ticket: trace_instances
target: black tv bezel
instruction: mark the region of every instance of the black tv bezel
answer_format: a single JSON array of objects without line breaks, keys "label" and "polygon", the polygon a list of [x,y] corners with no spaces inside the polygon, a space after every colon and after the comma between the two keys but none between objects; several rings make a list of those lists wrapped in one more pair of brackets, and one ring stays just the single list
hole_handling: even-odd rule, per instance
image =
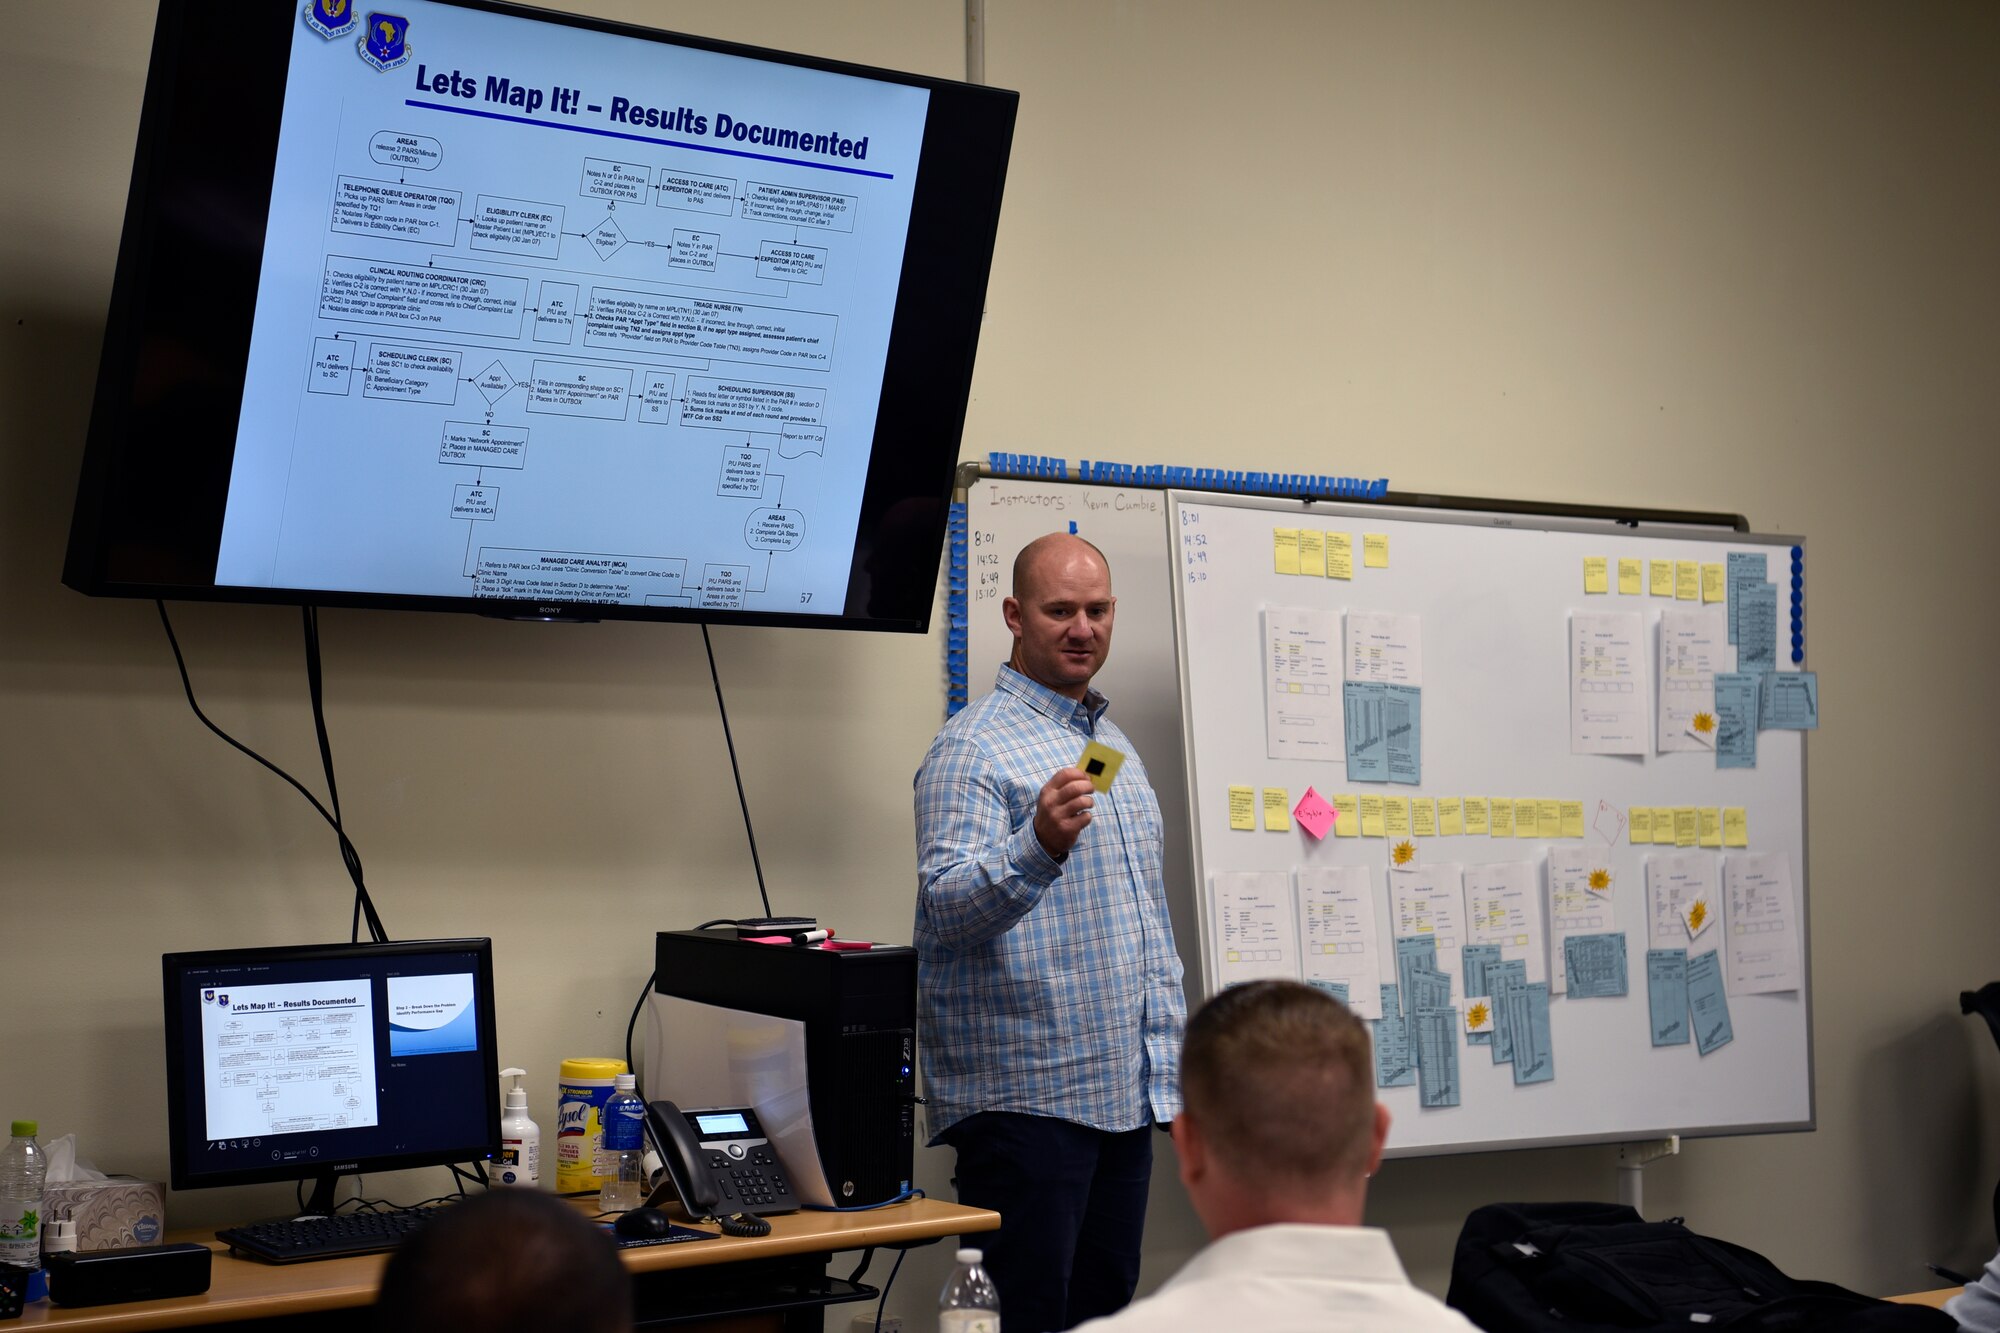
[{"label": "black tv bezel", "polygon": [[[65,585],[92,596],[459,612],[536,620],[622,620],[925,632],[930,625],[1019,95],[1008,91],[492,0],[428,0],[437,3],[708,52],[926,89],[931,96],[846,599],[838,615],[217,585],[214,577],[266,225],[290,45],[299,5],[228,5],[209,0],[160,0],[125,219],[63,575]],[[195,284],[227,294],[228,309],[205,326],[208,353],[194,358],[176,341]],[[857,605],[868,560],[906,576],[885,606]],[[243,162],[234,168],[211,146],[224,135]],[[217,71],[217,50],[229,52],[226,80]]]},{"label": "black tv bezel", "polygon": [[[170,1186],[174,1191],[311,1180],[325,1187],[341,1176],[484,1161],[496,1158],[501,1148],[501,1101],[492,941],[489,937],[416,941],[256,947],[181,952],[162,955],[162,973]],[[182,980],[190,967],[273,962],[317,962],[453,954],[473,954],[480,1053],[486,1068],[484,1122],[491,1132],[488,1140],[408,1153],[347,1158],[306,1169],[293,1165],[198,1172],[191,1168],[189,1042],[199,1043],[199,1034],[189,1034],[184,1019]]]}]

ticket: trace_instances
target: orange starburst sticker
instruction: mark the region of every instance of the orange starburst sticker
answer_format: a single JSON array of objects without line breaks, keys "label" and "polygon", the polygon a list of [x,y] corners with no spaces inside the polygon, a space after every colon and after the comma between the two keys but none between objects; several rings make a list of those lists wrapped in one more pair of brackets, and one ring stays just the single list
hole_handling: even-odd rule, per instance
[{"label": "orange starburst sticker", "polygon": [[1410,864],[1415,859],[1416,851],[1414,843],[1407,840],[1396,843],[1392,850],[1392,860],[1395,865],[1402,866]]},{"label": "orange starburst sticker", "polygon": [[1488,1024],[1491,1014],[1490,1008],[1483,1003],[1474,1002],[1467,1011],[1467,1026],[1475,1030],[1482,1029]]},{"label": "orange starburst sticker", "polygon": [[1691,930],[1698,932],[1708,919],[1708,910],[1704,901],[1698,900],[1689,908],[1688,921]]},{"label": "orange starburst sticker", "polygon": [[1716,727],[1716,718],[1709,712],[1704,711],[1696,713],[1691,724],[1694,731],[1705,735],[1714,731]]},{"label": "orange starburst sticker", "polygon": [[1591,870],[1587,879],[1588,887],[1592,890],[1602,892],[1610,889],[1613,881],[1611,873],[1607,868],[1599,867]]}]

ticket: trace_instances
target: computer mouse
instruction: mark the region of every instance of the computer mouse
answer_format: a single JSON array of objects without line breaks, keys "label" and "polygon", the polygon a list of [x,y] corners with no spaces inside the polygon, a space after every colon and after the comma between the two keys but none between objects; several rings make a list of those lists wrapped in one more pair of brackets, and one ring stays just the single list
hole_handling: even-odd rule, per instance
[{"label": "computer mouse", "polygon": [[618,1217],[613,1225],[614,1231],[621,1236],[640,1239],[662,1237],[669,1234],[673,1225],[667,1214],[658,1208],[642,1206],[627,1211]]}]

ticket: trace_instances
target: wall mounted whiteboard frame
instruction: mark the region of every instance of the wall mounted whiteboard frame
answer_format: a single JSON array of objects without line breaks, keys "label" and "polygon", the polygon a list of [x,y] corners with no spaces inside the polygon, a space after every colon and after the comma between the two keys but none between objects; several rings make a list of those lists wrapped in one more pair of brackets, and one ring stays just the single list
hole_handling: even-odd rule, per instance
[{"label": "wall mounted whiteboard frame", "polygon": [[[1215,870],[1291,870],[1303,865],[1369,864],[1386,926],[1386,841],[1230,831],[1225,801],[1229,785],[1285,786],[1294,802],[1309,782],[1325,793],[1581,798],[1588,804],[1748,807],[1753,850],[1783,850],[1791,859],[1800,928],[1802,988],[1794,994],[1730,997],[1737,1039],[1704,1059],[1691,1046],[1651,1049],[1646,1026],[1644,858],[1651,849],[1618,844],[1617,927],[1627,933],[1632,988],[1623,1000],[1558,1000],[1554,1006],[1556,1080],[1516,1089],[1505,1066],[1486,1066],[1486,1051],[1460,1045],[1464,1100],[1460,1107],[1420,1110],[1414,1088],[1381,1091],[1397,1118],[1392,1153],[1405,1155],[1811,1129],[1814,1123],[1803,733],[1763,731],[1756,770],[1716,771],[1707,755],[1648,755],[1644,760],[1568,754],[1567,615],[1573,611],[1641,611],[1647,627],[1648,688],[1655,677],[1657,610],[1688,602],[1582,593],[1582,555],[1722,561],[1724,551],[1763,551],[1781,584],[1798,538],[1747,534],[1738,521],[1712,524],[1376,504],[1315,503],[1170,490],[1168,519],[1195,905],[1197,996],[1213,989],[1207,886]],[[1415,787],[1347,782],[1344,768],[1266,757],[1260,610],[1270,604],[1424,615],[1424,784]],[[1354,533],[1358,567],[1363,531],[1390,535],[1390,568],[1357,571],[1352,583],[1273,574],[1272,529],[1310,526]],[[1549,845],[1536,840],[1427,839],[1427,861],[1543,861]],[[1189,589],[1183,542],[1191,510],[1208,520],[1208,580]]]}]

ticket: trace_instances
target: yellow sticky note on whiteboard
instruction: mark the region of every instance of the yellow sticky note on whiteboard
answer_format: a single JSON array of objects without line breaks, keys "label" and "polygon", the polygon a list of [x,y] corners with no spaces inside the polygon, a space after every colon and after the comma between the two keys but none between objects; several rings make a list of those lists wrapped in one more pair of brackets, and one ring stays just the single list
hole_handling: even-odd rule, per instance
[{"label": "yellow sticky note on whiteboard", "polygon": [[1364,551],[1364,566],[1368,568],[1389,568],[1389,536],[1383,533],[1363,533]]},{"label": "yellow sticky note on whiteboard", "polygon": [[1384,801],[1385,827],[1385,835],[1392,838],[1411,836],[1410,799],[1405,797],[1386,797]]},{"label": "yellow sticky note on whiteboard", "polygon": [[1352,534],[1330,532],[1325,535],[1325,577],[1347,580],[1352,580],[1354,571]]},{"label": "yellow sticky note on whiteboard", "polygon": [[1649,844],[1653,841],[1652,826],[1652,808],[1640,806],[1630,807],[1628,830],[1630,844]]},{"label": "yellow sticky note on whiteboard", "polygon": [[1680,600],[1696,600],[1699,596],[1699,564],[1695,561],[1682,560],[1675,563],[1675,597]]},{"label": "yellow sticky note on whiteboard", "polygon": [[1362,794],[1359,798],[1359,819],[1362,836],[1378,838],[1385,836],[1384,825],[1384,798],[1378,795]]},{"label": "yellow sticky note on whiteboard", "polygon": [[1723,842],[1726,847],[1745,847],[1749,846],[1747,831],[1747,809],[1742,807],[1732,807],[1723,809]]},{"label": "yellow sticky note on whiteboard", "polygon": [[1653,596],[1672,596],[1674,592],[1674,565],[1670,560],[1648,560],[1649,582],[1649,593]]},{"label": "yellow sticky note on whiteboard", "polygon": [[1325,533],[1314,529],[1299,529],[1298,534],[1298,549],[1299,573],[1304,576],[1321,577],[1325,576]]},{"label": "yellow sticky note on whiteboard", "polygon": [[1514,808],[1512,800],[1505,798],[1492,798],[1490,802],[1490,836],[1494,838],[1509,838],[1513,836],[1514,828]]},{"label": "yellow sticky note on whiteboard", "polygon": [[1285,788],[1264,788],[1262,792],[1263,824],[1266,831],[1286,832],[1291,828],[1289,795]]},{"label": "yellow sticky note on whiteboard", "polygon": [[1299,534],[1297,529],[1285,528],[1275,528],[1274,533],[1274,570],[1277,575],[1296,575],[1300,573],[1299,552]]},{"label": "yellow sticky note on whiteboard", "polygon": [[1707,603],[1723,601],[1726,595],[1725,584],[1725,567],[1723,563],[1704,563],[1700,565],[1701,601]]},{"label": "yellow sticky note on whiteboard", "polygon": [[1465,833],[1469,836],[1484,836],[1489,834],[1489,804],[1486,797],[1465,797],[1463,801],[1465,820]]},{"label": "yellow sticky note on whiteboard", "polygon": [[1699,826],[1698,813],[1696,807],[1674,807],[1673,812],[1674,836],[1673,840],[1676,847],[1689,847],[1697,845]]},{"label": "yellow sticky note on whiteboard", "polygon": [[[1537,835],[1544,839],[1556,839],[1562,836],[1560,801],[1552,799],[1540,799],[1536,801],[1537,813]],[[1519,821],[1519,805],[1517,801],[1517,829]]]},{"label": "yellow sticky note on whiteboard", "polygon": [[1254,831],[1256,826],[1256,801],[1254,787],[1231,785],[1228,789],[1229,824],[1231,829],[1237,831]]},{"label": "yellow sticky note on whiteboard", "polygon": [[1335,831],[1337,837],[1358,837],[1361,832],[1356,796],[1350,794],[1332,796],[1331,801],[1337,815]]},{"label": "yellow sticky note on whiteboard", "polygon": [[1639,595],[1643,592],[1642,579],[1643,561],[1635,558],[1619,558],[1618,563],[1618,590],[1621,595]]},{"label": "yellow sticky note on whiteboard", "polygon": [[1668,807],[1654,807],[1652,814],[1653,842],[1656,845],[1673,845],[1675,841],[1675,809]]},{"label": "yellow sticky note on whiteboard", "polygon": [[1565,800],[1560,802],[1560,837],[1567,839],[1580,839],[1585,836],[1584,823],[1584,803],[1580,800],[1573,801]]},{"label": "yellow sticky note on whiteboard", "polygon": [[1698,821],[1698,846],[1719,849],[1723,844],[1723,825],[1721,809],[1713,807],[1699,808]]},{"label": "yellow sticky note on whiteboard", "polygon": [[1436,802],[1437,810],[1438,832],[1440,836],[1456,836],[1466,833],[1462,799],[1457,797],[1439,797]]},{"label": "yellow sticky note on whiteboard", "polygon": [[1604,594],[1609,592],[1608,558],[1601,556],[1587,556],[1583,558],[1584,580],[1584,593],[1589,594]]},{"label": "yellow sticky note on whiteboard", "polygon": [[1412,834],[1417,837],[1432,837],[1438,834],[1438,822],[1437,803],[1431,798],[1412,798],[1411,803],[1411,822]]}]

